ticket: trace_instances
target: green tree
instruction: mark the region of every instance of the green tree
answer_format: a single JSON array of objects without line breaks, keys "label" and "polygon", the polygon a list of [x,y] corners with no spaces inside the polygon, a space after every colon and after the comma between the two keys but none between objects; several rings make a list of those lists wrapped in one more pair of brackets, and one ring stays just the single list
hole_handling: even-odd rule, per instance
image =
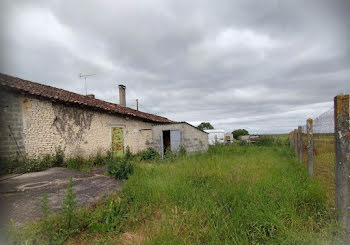
[{"label": "green tree", "polygon": [[214,127],[208,122],[203,122],[196,127],[201,130],[210,129],[214,129]]},{"label": "green tree", "polygon": [[232,132],[233,138],[238,139],[238,137],[243,135],[247,135],[249,134],[247,130],[243,129],[238,129],[236,130],[235,130]]}]

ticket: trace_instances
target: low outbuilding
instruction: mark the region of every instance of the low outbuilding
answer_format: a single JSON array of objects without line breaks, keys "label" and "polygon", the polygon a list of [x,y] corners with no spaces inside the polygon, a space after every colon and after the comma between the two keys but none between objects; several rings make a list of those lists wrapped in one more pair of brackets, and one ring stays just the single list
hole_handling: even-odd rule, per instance
[{"label": "low outbuilding", "polygon": [[68,156],[80,155],[86,157],[102,152],[112,151],[113,155],[122,156],[128,146],[133,154],[154,146],[162,155],[165,149],[178,150],[181,145],[190,153],[208,151],[208,137],[206,133],[195,128],[191,125],[183,122],[179,123],[160,116],[139,111],[126,106],[125,85],[119,85],[120,104],[116,104],[97,99],[92,95],[83,95],[57,88],[25,80],[0,73],[0,156],[4,158],[14,158],[23,156],[38,157],[48,154],[54,154],[59,147]]},{"label": "low outbuilding", "polygon": [[176,151],[180,150],[181,145],[189,153],[202,152],[206,152],[208,149],[208,133],[201,130],[186,122],[173,122],[175,123],[162,124],[156,125],[152,127],[153,146],[163,157],[167,150]]},{"label": "low outbuilding", "polygon": [[213,129],[209,130],[203,130],[208,133],[209,143],[209,145],[221,144],[225,143],[225,131],[223,130],[216,129]]}]

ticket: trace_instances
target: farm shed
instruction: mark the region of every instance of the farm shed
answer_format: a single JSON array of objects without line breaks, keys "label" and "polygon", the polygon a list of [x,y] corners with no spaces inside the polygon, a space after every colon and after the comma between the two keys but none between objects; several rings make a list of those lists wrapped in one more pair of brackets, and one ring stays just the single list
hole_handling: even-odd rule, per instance
[{"label": "farm shed", "polygon": [[188,153],[201,152],[206,152],[208,149],[208,134],[205,132],[185,122],[175,122],[173,123],[156,125],[152,127],[153,147],[163,156],[167,149],[171,149],[171,151],[178,151],[181,146],[185,148]]},{"label": "farm shed", "polygon": [[232,143],[233,141],[233,137],[232,133],[226,133],[224,134],[225,138],[225,143],[228,144]]},{"label": "farm shed", "polygon": [[213,130],[203,130],[209,134],[208,136],[209,142],[210,145],[214,145],[220,143],[222,144],[225,143],[225,138],[224,140],[225,135],[225,131],[223,130],[211,129]]},{"label": "farm shed", "polygon": [[238,139],[245,142],[250,144],[251,143],[255,143],[259,140],[260,136],[258,135],[242,135],[238,137]]},{"label": "farm shed", "polygon": [[[115,104],[97,99],[92,95],[83,95],[10,76],[0,73],[0,156],[4,158],[14,158],[20,156],[37,157],[47,154],[54,154],[58,146],[62,149],[67,157],[77,155],[88,157],[99,152],[103,153],[110,150],[116,155],[122,155],[128,146],[133,154],[153,146],[153,127],[169,124],[169,128],[181,126],[173,121],[163,117],[135,110],[126,106],[125,99],[125,86],[119,85],[120,104]],[[190,130],[184,129],[182,137],[187,142],[197,141],[201,139],[202,144],[206,146],[205,137],[187,134]],[[207,149],[204,147],[195,147],[192,142],[190,151]],[[197,139],[191,139],[192,135]]]}]

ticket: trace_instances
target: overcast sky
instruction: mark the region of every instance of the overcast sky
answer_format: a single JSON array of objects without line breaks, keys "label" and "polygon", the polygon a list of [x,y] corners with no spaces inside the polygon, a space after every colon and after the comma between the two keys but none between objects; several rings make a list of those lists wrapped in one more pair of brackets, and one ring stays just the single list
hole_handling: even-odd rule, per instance
[{"label": "overcast sky", "polygon": [[186,121],[196,125],[203,121],[210,121],[215,128],[230,131],[239,128],[245,128],[254,133],[277,133],[288,132],[297,126],[303,124],[308,117],[314,117],[331,108],[335,94],[350,93],[350,1],[346,0],[263,0],[252,0],[190,1],[186,0],[138,1],[87,0],[81,1],[26,1],[2,0],[0,4],[1,35],[0,40],[0,72],[79,93],[85,94],[84,81],[78,77],[79,73],[97,75],[87,78],[88,93],[94,93],[97,98],[118,103],[118,83],[126,85],[127,106],[135,108],[135,99],[139,99],[141,110],[179,121]]}]

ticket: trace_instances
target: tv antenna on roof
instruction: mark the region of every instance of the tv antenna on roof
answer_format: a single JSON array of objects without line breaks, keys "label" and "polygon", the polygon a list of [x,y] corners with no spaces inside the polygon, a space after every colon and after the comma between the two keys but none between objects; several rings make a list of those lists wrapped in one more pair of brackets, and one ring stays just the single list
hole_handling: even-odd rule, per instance
[{"label": "tv antenna on roof", "polygon": [[86,79],[87,77],[97,75],[95,74],[85,74],[79,73],[79,78],[84,78],[85,80],[85,90],[87,96],[87,88]]}]

